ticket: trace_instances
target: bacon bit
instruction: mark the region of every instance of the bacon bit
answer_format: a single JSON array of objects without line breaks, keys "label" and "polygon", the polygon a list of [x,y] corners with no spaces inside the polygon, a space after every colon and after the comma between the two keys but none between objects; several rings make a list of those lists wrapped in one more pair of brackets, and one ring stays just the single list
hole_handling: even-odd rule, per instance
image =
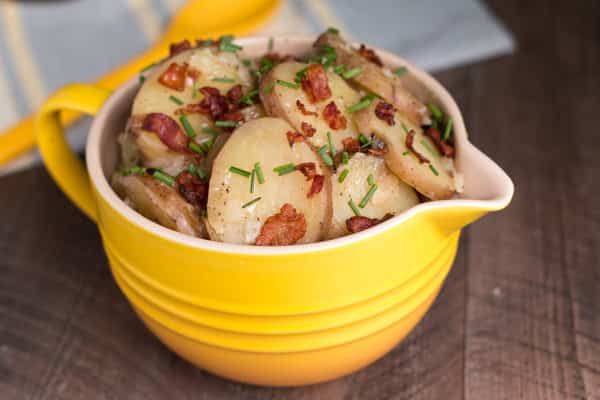
[{"label": "bacon bit", "polygon": [[392,104],[386,102],[380,101],[377,105],[375,109],[375,115],[380,119],[385,121],[388,125],[392,126],[395,124],[394,115],[395,110]]},{"label": "bacon bit", "polygon": [[356,233],[362,231],[385,221],[393,217],[393,214],[388,213],[384,217],[380,219],[370,218],[363,216],[354,216],[346,220],[346,225],[348,230],[352,233]]},{"label": "bacon bit", "polygon": [[424,133],[433,140],[436,146],[441,153],[445,156],[450,158],[454,157],[455,151],[454,147],[450,144],[442,139],[439,130],[433,127],[429,127]]},{"label": "bacon bit", "polygon": [[203,208],[206,206],[208,194],[209,183],[201,180],[187,171],[183,171],[177,178],[178,190],[182,197],[190,204]]},{"label": "bacon bit", "polygon": [[330,128],[334,130],[345,129],[347,126],[347,122],[345,117],[341,113],[334,102],[332,101],[323,109],[323,117],[328,124]]},{"label": "bacon bit", "polygon": [[294,144],[295,143],[297,143],[305,141],[305,137],[300,133],[295,131],[288,131],[286,134],[290,146]]},{"label": "bacon bit", "polygon": [[388,151],[387,147],[385,142],[374,135],[372,135],[371,138],[371,145],[368,149],[367,152],[372,155],[377,156],[381,156],[385,155]]},{"label": "bacon bit", "polygon": [[304,162],[306,163],[301,163],[296,165],[296,170],[300,171],[305,176],[307,181],[311,180],[311,179],[315,178],[316,174],[316,164],[313,162]]},{"label": "bacon bit", "polygon": [[328,99],[331,95],[331,91],[328,85],[328,80],[326,72],[324,68],[321,64],[310,64],[305,71],[304,77],[301,82],[302,88],[306,93],[312,103],[319,101]]},{"label": "bacon bit", "polygon": [[243,96],[242,86],[241,84],[237,84],[230,88],[226,94],[227,99],[233,104],[237,104],[239,101]]},{"label": "bacon bit", "polygon": [[151,113],[146,115],[142,123],[142,129],[152,132],[158,135],[162,142],[172,150],[179,152],[186,152],[189,140],[175,120],[169,116],[161,113]]},{"label": "bacon bit", "polygon": [[352,154],[356,153],[360,151],[360,142],[356,139],[351,137],[347,137],[342,140],[342,143],[344,150],[350,154]]},{"label": "bacon bit", "polygon": [[281,207],[280,212],[268,218],[262,227],[255,244],[259,246],[273,246],[290,245],[295,243],[305,235],[307,228],[306,219],[302,213],[298,213],[294,207],[290,203],[286,203]]},{"label": "bacon bit", "polygon": [[186,39],[180,42],[170,44],[170,57],[171,57],[184,51],[192,48],[191,43]]},{"label": "bacon bit", "polygon": [[324,176],[322,175],[315,175],[312,182],[310,189],[307,195],[308,199],[312,197],[316,194],[320,193],[323,187],[324,183]]},{"label": "bacon bit", "polygon": [[219,90],[213,87],[206,86],[199,89],[200,92],[205,96],[203,100],[199,103],[200,108],[202,109],[201,113],[208,114],[213,120],[217,120],[221,119],[223,115],[229,111],[229,106],[226,97],[220,94]]},{"label": "bacon bit", "polygon": [[201,72],[198,70],[191,67],[188,67],[187,74],[188,77],[195,81],[201,76]]},{"label": "bacon bit", "polygon": [[407,134],[405,144],[408,149],[416,156],[420,163],[430,163],[430,161],[414,149],[413,144],[413,143],[415,132],[414,130],[410,130]]},{"label": "bacon bit", "polygon": [[306,122],[302,122],[301,125],[301,129],[305,136],[307,137],[311,137],[315,134],[316,130],[312,125]]},{"label": "bacon bit", "polygon": [[158,80],[162,85],[174,90],[179,91],[183,91],[185,88],[185,80],[186,74],[188,67],[187,63],[180,65],[176,63],[171,63],[167,69],[162,73]]},{"label": "bacon bit", "polygon": [[368,48],[363,44],[362,43],[359,49],[358,48],[358,53],[363,57],[369,61],[383,68],[383,64],[381,60],[375,52],[375,51],[369,48]]},{"label": "bacon bit", "polygon": [[307,115],[318,116],[318,113],[316,112],[307,110],[304,104],[298,99],[296,102],[296,105],[303,115]]}]

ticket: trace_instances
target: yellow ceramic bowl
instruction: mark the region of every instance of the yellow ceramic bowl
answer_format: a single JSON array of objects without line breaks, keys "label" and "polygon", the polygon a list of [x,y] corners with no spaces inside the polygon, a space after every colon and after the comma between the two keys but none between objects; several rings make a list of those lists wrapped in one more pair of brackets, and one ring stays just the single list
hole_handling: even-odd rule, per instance
[{"label": "yellow ceramic bowl", "polygon": [[[124,127],[137,86],[137,80],[132,80],[113,93],[89,85],[71,85],[59,90],[43,107],[36,118],[38,144],[48,170],[67,195],[91,218],[97,222],[115,279],[143,321],[165,344],[183,357],[212,372],[235,380],[264,385],[300,385],[332,379],[360,368],[384,354],[403,338],[420,320],[437,294],[454,258],[460,229],[488,212],[504,208],[512,198],[513,186],[507,175],[494,163],[469,143],[461,115],[450,95],[431,77],[397,56],[381,51],[383,61],[391,67],[408,66],[408,86],[422,98],[438,103],[454,120],[458,170],[464,174],[465,190],[458,199],[423,203],[371,229],[336,240],[304,245],[270,248],[219,243],[182,235],[147,220],[123,203],[109,186],[108,179],[118,163],[117,135]],[[65,142],[58,115],[63,108],[95,114],[86,149],[87,172]],[[276,51],[301,54],[310,48],[313,38],[281,38],[276,40]],[[240,41],[249,56],[260,55],[267,47],[267,38],[248,38]]]}]

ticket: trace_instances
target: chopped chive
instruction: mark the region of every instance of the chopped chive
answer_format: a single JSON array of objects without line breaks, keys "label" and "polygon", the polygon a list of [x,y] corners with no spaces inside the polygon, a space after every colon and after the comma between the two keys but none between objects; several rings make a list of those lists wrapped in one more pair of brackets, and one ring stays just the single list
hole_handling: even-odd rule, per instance
[{"label": "chopped chive", "polygon": [[334,165],[333,160],[329,154],[327,152],[328,145],[325,145],[320,148],[319,148],[318,152],[320,156],[323,160],[327,166],[331,167]]},{"label": "chopped chive", "polygon": [[405,133],[408,134],[409,132],[409,130],[404,123],[404,122],[401,121],[401,125]]},{"label": "chopped chive", "polygon": [[438,121],[434,119],[431,120],[431,124],[430,126],[436,129],[438,128]]},{"label": "chopped chive", "polygon": [[248,171],[234,166],[230,166],[229,171],[233,173],[237,174],[244,177],[249,177],[251,176],[251,172]]},{"label": "chopped chive", "polygon": [[348,169],[344,169],[340,174],[340,176],[338,178],[338,182],[341,183],[345,180],[349,172],[349,170]]},{"label": "chopped chive", "polygon": [[434,175],[438,176],[439,174],[438,172],[433,165],[429,164],[429,167],[431,171],[432,171]]},{"label": "chopped chive", "polygon": [[406,156],[410,154],[409,151],[405,151],[401,154],[404,156]]},{"label": "chopped chive", "polygon": [[159,64],[156,62],[154,63],[152,63],[141,69],[139,72],[142,73],[146,72],[157,65]]},{"label": "chopped chive", "polygon": [[155,179],[169,186],[173,187],[175,184],[175,179],[171,176],[167,174],[160,170],[155,170],[152,175]]},{"label": "chopped chive", "polygon": [[253,103],[255,102],[251,99],[259,93],[258,89],[254,89],[250,91],[239,100],[238,103],[243,103],[249,105],[255,104]]},{"label": "chopped chive", "polygon": [[264,74],[271,70],[274,66],[275,65],[273,61],[271,59],[267,58],[262,58],[260,62],[259,70],[260,74]]},{"label": "chopped chive", "polygon": [[350,79],[362,73],[362,68],[358,67],[356,67],[342,73],[342,77],[345,79]]},{"label": "chopped chive", "polygon": [[290,173],[296,170],[294,165],[293,163],[289,163],[273,168],[273,171],[277,173],[280,176]]},{"label": "chopped chive", "polygon": [[216,121],[215,122],[215,126],[220,127],[235,127],[239,126],[239,123],[235,121],[228,121],[218,120]]},{"label": "chopped chive", "polygon": [[351,199],[348,203],[349,207],[352,209],[353,213],[357,216],[361,216],[361,214],[359,210],[355,204]]},{"label": "chopped chive", "polygon": [[341,65],[337,65],[334,69],[334,72],[339,75],[343,73],[345,68],[346,67],[342,64],[339,64]]},{"label": "chopped chive", "polygon": [[274,87],[275,83],[276,82],[270,82],[272,83],[268,84],[264,91],[265,94],[270,94],[272,91]]},{"label": "chopped chive", "polygon": [[361,147],[367,145],[371,143],[371,141],[362,133],[360,133],[358,138],[359,142],[361,145]]},{"label": "chopped chive", "polygon": [[193,175],[194,175],[203,180],[207,180],[208,179],[208,175],[203,169],[198,166],[194,164],[189,164],[187,170]]},{"label": "chopped chive", "polygon": [[335,157],[336,155],[336,150],[333,144],[333,142],[332,135],[330,131],[327,132],[328,142],[329,148],[332,156]]},{"label": "chopped chive", "polygon": [[277,84],[293,89],[297,89],[301,86],[297,83],[294,83],[283,80],[277,79],[276,82]]},{"label": "chopped chive", "polygon": [[204,153],[208,153],[214,143],[214,137],[200,143],[200,147]]},{"label": "chopped chive", "polygon": [[305,77],[306,69],[307,71],[308,67],[305,67],[296,72],[294,81],[297,83],[300,83]]},{"label": "chopped chive", "polygon": [[274,45],[274,41],[273,37],[270,37],[268,43],[268,50],[270,53],[273,49]]},{"label": "chopped chive", "polygon": [[360,209],[361,208],[364,208],[367,204],[377,189],[378,188],[376,184],[372,184],[367,192],[359,204]]},{"label": "chopped chive", "polygon": [[171,101],[180,106],[184,104],[184,102],[180,99],[176,97],[171,95],[169,98]]},{"label": "chopped chive", "polygon": [[408,71],[406,67],[404,66],[400,66],[402,67],[399,67],[394,70],[393,71],[394,74],[398,76],[402,76],[404,74]]},{"label": "chopped chive", "polygon": [[199,82],[198,80],[194,80],[192,88],[192,96],[193,98],[197,98],[198,97],[199,87]]},{"label": "chopped chive", "polygon": [[247,67],[250,67],[252,63],[253,62],[249,59],[243,59],[242,62],[243,65]]},{"label": "chopped chive", "polygon": [[452,132],[453,124],[453,119],[450,117],[449,117],[445,128],[444,133],[442,137],[443,140],[448,140],[450,137]]},{"label": "chopped chive", "polygon": [[187,136],[192,139],[196,137],[196,133],[193,127],[187,118],[186,115],[181,115],[179,119],[181,123],[182,124]]},{"label": "chopped chive", "polygon": [[339,34],[339,30],[337,28],[333,27],[329,27],[327,30],[327,32],[333,34],[337,34],[335,35]]},{"label": "chopped chive", "polygon": [[440,122],[443,118],[443,114],[441,110],[435,105],[432,103],[428,103],[427,106],[431,113],[434,119],[440,120]]},{"label": "chopped chive", "polygon": [[265,182],[265,181],[262,169],[259,161],[254,164],[254,168],[256,172],[256,176],[259,183],[260,184],[266,183]]},{"label": "chopped chive", "polygon": [[347,165],[349,161],[349,156],[348,152],[344,151],[342,154],[342,164]]},{"label": "chopped chive", "polygon": [[255,179],[256,174],[256,170],[254,168],[251,173],[250,186],[250,193],[254,193]]},{"label": "chopped chive", "polygon": [[251,205],[261,200],[262,197],[258,197],[242,205],[242,208],[246,208]]},{"label": "chopped chive", "polygon": [[331,46],[327,45],[321,45],[320,48],[322,50],[326,53],[335,53],[335,49]]},{"label": "chopped chive", "polygon": [[232,41],[235,38],[231,35],[227,35],[220,38],[219,42],[219,49],[224,52],[235,52],[239,50],[243,49],[243,47],[238,45],[233,44]]},{"label": "chopped chive", "polygon": [[124,176],[128,176],[134,174],[140,175],[145,173],[146,172],[146,168],[139,166],[135,166],[127,168],[126,168],[120,171],[120,174]]},{"label": "chopped chive", "polygon": [[216,129],[209,127],[203,127],[202,130],[205,133],[211,134],[217,136],[221,134],[222,132]]},{"label": "chopped chive", "polygon": [[146,78],[144,77],[146,76],[140,75],[139,78],[139,84],[143,84],[144,83]]},{"label": "chopped chive", "polygon": [[370,173],[367,179],[367,181],[371,186],[375,184],[374,176],[371,174]]},{"label": "chopped chive", "polygon": [[421,139],[420,142],[427,150],[432,156],[437,157],[438,155],[437,151],[436,151],[423,139]]},{"label": "chopped chive", "polygon": [[364,96],[359,102],[352,106],[346,109],[348,113],[353,113],[368,107],[371,104],[373,97],[368,96]]},{"label": "chopped chive", "polygon": [[236,82],[235,79],[224,77],[220,78],[214,78],[211,80],[215,82],[228,83],[234,83]]},{"label": "chopped chive", "polygon": [[193,151],[199,154],[204,154],[204,151],[201,146],[200,146],[196,143],[192,141],[190,141],[188,145],[188,148]]}]

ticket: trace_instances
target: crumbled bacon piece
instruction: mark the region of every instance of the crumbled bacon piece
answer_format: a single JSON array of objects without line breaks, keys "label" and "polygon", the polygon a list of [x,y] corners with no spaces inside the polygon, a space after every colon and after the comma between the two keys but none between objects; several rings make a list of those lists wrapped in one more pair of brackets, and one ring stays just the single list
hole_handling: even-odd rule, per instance
[{"label": "crumbled bacon piece", "polygon": [[142,129],[152,132],[158,135],[161,141],[173,151],[183,152],[187,150],[189,140],[176,121],[169,116],[161,113],[150,113],[145,116],[142,125]]},{"label": "crumbled bacon piece", "polygon": [[208,182],[204,181],[187,171],[183,171],[177,178],[178,190],[182,197],[190,204],[203,208],[206,206],[208,195],[208,190],[209,186]]},{"label": "crumbled bacon piece", "polygon": [[323,187],[324,183],[324,176],[322,175],[315,175],[312,181],[312,183],[308,193],[307,196],[309,198],[313,197],[316,194],[320,193]]},{"label": "crumbled bacon piece", "polygon": [[328,124],[330,128],[334,130],[345,129],[347,126],[347,122],[345,117],[341,113],[334,102],[332,100],[323,110],[323,117]]},{"label": "crumbled bacon piece", "polygon": [[377,105],[375,109],[375,115],[380,119],[384,121],[389,125],[392,126],[395,124],[394,115],[395,108],[392,104],[386,102],[380,101]]},{"label": "crumbled bacon piece", "polygon": [[306,219],[302,213],[298,213],[294,207],[290,203],[285,203],[281,208],[279,213],[271,216],[267,219],[262,227],[260,232],[256,239],[256,245],[261,246],[273,246],[290,245],[295,243],[305,235],[307,228]]},{"label": "crumbled bacon piece", "polygon": [[183,91],[185,88],[185,83],[186,73],[188,68],[188,64],[184,63],[180,65],[176,63],[171,63],[167,69],[162,73],[158,80],[161,84],[171,89],[179,91]]},{"label": "crumbled bacon piece", "polygon": [[331,91],[328,85],[328,80],[326,72],[324,68],[321,64],[310,64],[307,68],[301,82],[302,88],[305,91],[311,102],[315,102],[325,100],[331,97]]},{"label": "crumbled bacon piece", "polygon": [[186,39],[182,41],[177,43],[171,43],[170,46],[170,57],[171,57],[184,51],[192,48],[191,43]]},{"label": "crumbled bacon piece", "polygon": [[385,221],[393,217],[393,214],[387,214],[381,219],[370,218],[363,216],[354,216],[346,220],[346,225],[348,230],[353,233],[359,232],[369,228]]},{"label": "crumbled bacon piece", "polygon": [[242,85],[240,84],[236,84],[227,91],[226,96],[229,101],[233,104],[237,104],[239,101],[243,96]]},{"label": "crumbled bacon piece", "polygon": [[315,134],[316,130],[312,125],[306,122],[302,122],[301,125],[301,129],[305,136],[307,137],[311,137]]},{"label": "crumbled bacon piece", "polygon": [[371,62],[383,68],[383,64],[381,60],[375,52],[375,51],[369,48],[368,48],[363,44],[362,43],[359,49],[358,48],[358,53],[366,59]]},{"label": "crumbled bacon piece", "polygon": [[202,113],[208,114],[214,120],[220,120],[224,114],[229,111],[229,106],[226,97],[220,94],[219,90],[217,88],[205,86],[199,89],[199,90],[205,97],[199,104]]},{"label": "crumbled bacon piece", "polygon": [[352,154],[356,153],[360,151],[360,142],[356,139],[351,137],[347,137],[342,140],[342,143],[344,150],[350,154]]},{"label": "crumbled bacon piece", "polygon": [[415,130],[411,130],[407,133],[406,137],[405,144],[408,149],[416,156],[420,163],[430,163],[430,161],[425,157],[414,149],[413,144],[415,134]]},{"label": "crumbled bacon piece", "polygon": [[316,164],[313,162],[304,162],[306,163],[301,163],[296,165],[296,170],[297,170],[303,173],[306,178],[307,181],[313,179],[316,175]]},{"label": "crumbled bacon piece", "polygon": [[295,143],[297,143],[305,141],[305,137],[300,133],[296,131],[289,131],[286,133],[289,144],[292,145]]},{"label": "crumbled bacon piece", "polygon": [[375,147],[370,147],[367,151],[369,154],[380,157],[386,154],[387,154],[388,151],[386,147],[382,148],[384,149],[373,148]]},{"label": "crumbled bacon piece", "polygon": [[303,115],[307,115],[318,116],[318,113],[316,112],[307,110],[304,104],[299,99],[296,101],[296,105],[297,107]]},{"label": "crumbled bacon piece", "polygon": [[455,150],[453,146],[446,141],[441,138],[441,134],[437,128],[433,127],[429,127],[424,133],[433,140],[436,146],[441,153],[445,156],[450,158],[454,157]]}]

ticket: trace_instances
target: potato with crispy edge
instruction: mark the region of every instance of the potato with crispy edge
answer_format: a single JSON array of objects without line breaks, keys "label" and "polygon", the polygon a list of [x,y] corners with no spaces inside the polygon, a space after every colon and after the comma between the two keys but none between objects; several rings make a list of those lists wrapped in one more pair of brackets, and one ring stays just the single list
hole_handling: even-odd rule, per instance
[{"label": "potato with crispy edge", "polygon": [[[374,101],[370,106],[354,114],[358,126],[363,132],[372,133],[385,143],[387,151],[384,158],[388,167],[395,175],[427,197],[434,200],[451,198],[456,192],[455,178],[456,173],[452,159],[441,155],[432,140],[424,134],[422,128],[414,123],[404,114],[395,109],[394,114],[393,126],[381,119],[374,113],[379,101]],[[412,143],[413,151],[407,147],[407,136],[410,131],[414,132]],[[428,161],[426,162],[419,161],[419,155]]]},{"label": "potato with crispy edge", "polygon": [[112,186],[125,202],[144,216],[166,227],[185,234],[198,237],[207,238],[208,236],[204,225],[200,218],[200,213],[198,209],[187,202],[172,188],[147,175],[134,175],[124,176],[116,172],[112,179]]},{"label": "potato with crispy edge", "polygon": [[[306,134],[301,123],[308,123],[315,131],[314,135],[307,138],[308,142],[317,148],[328,144],[328,132],[331,132],[332,142],[337,150],[343,149],[342,140],[347,137],[357,137],[358,133],[351,116],[345,109],[359,102],[360,96],[342,78],[331,72],[327,72],[328,85],[331,91],[331,95],[328,99],[312,103],[302,88],[291,88],[276,81],[293,83],[297,73],[307,67],[307,64],[295,62],[284,62],[274,67],[262,80],[260,84],[260,95],[265,109],[268,115],[283,118],[291,124],[296,131]],[[323,117],[324,108],[333,101],[338,110],[346,120],[346,129],[332,129]],[[307,113],[315,113],[315,115],[306,115],[301,111],[301,107],[305,108]],[[301,101],[302,106],[298,105],[297,101]]]},{"label": "potato with crispy edge", "polygon": [[[329,240],[349,233],[346,226],[346,221],[355,215],[348,204],[351,199],[358,206],[371,187],[367,178],[372,174],[374,182],[377,186],[377,190],[363,208],[359,207],[361,215],[379,220],[388,214],[397,215],[409,208],[418,204],[419,200],[415,191],[389,171],[382,158],[357,152],[350,159],[347,165],[340,165],[336,174],[332,176],[332,204],[333,212],[332,223],[328,235]],[[339,182],[341,174],[346,175],[343,182]],[[344,174],[344,170],[349,171]]]},{"label": "potato with crispy edge", "polygon": [[349,80],[367,91],[374,93],[393,104],[407,116],[413,124],[422,125],[430,124],[430,119],[429,112],[426,106],[404,87],[401,78],[395,75],[388,69],[380,66],[374,63],[363,56],[337,33],[326,32],[319,36],[315,43],[315,47],[328,46],[334,49],[336,53],[336,65],[343,65],[346,71],[359,67],[362,72]]},{"label": "potato with crispy edge", "polygon": [[[321,166],[319,159],[306,143],[289,144],[286,133],[293,128],[282,119],[272,118],[261,118],[249,122],[236,129],[215,159],[210,180],[207,210],[207,227],[211,240],[241,244],[254,244],[267,218],[280,212],[281,207],[287,202],[305,217],[307,225],[305,235],[296,243],[309,243],[323,240],[331,220],[330,183],[328,169]],[[301,172],[295,171],[279,176],[274,168],[288,164],[298,165],[299,163],[315,162],[316,173],[325,176],[325,184],[320,192],[309,198],[308,194],[312,184]],[[251,190],[252,178],[230,171],[232,166],[249,172],[253,170],[259,161],[264,177],[264,183],[260,183],[256,175],[254,180],[253,193]],[[248,203],[258,198],[261,199],[249,205]]]}]

